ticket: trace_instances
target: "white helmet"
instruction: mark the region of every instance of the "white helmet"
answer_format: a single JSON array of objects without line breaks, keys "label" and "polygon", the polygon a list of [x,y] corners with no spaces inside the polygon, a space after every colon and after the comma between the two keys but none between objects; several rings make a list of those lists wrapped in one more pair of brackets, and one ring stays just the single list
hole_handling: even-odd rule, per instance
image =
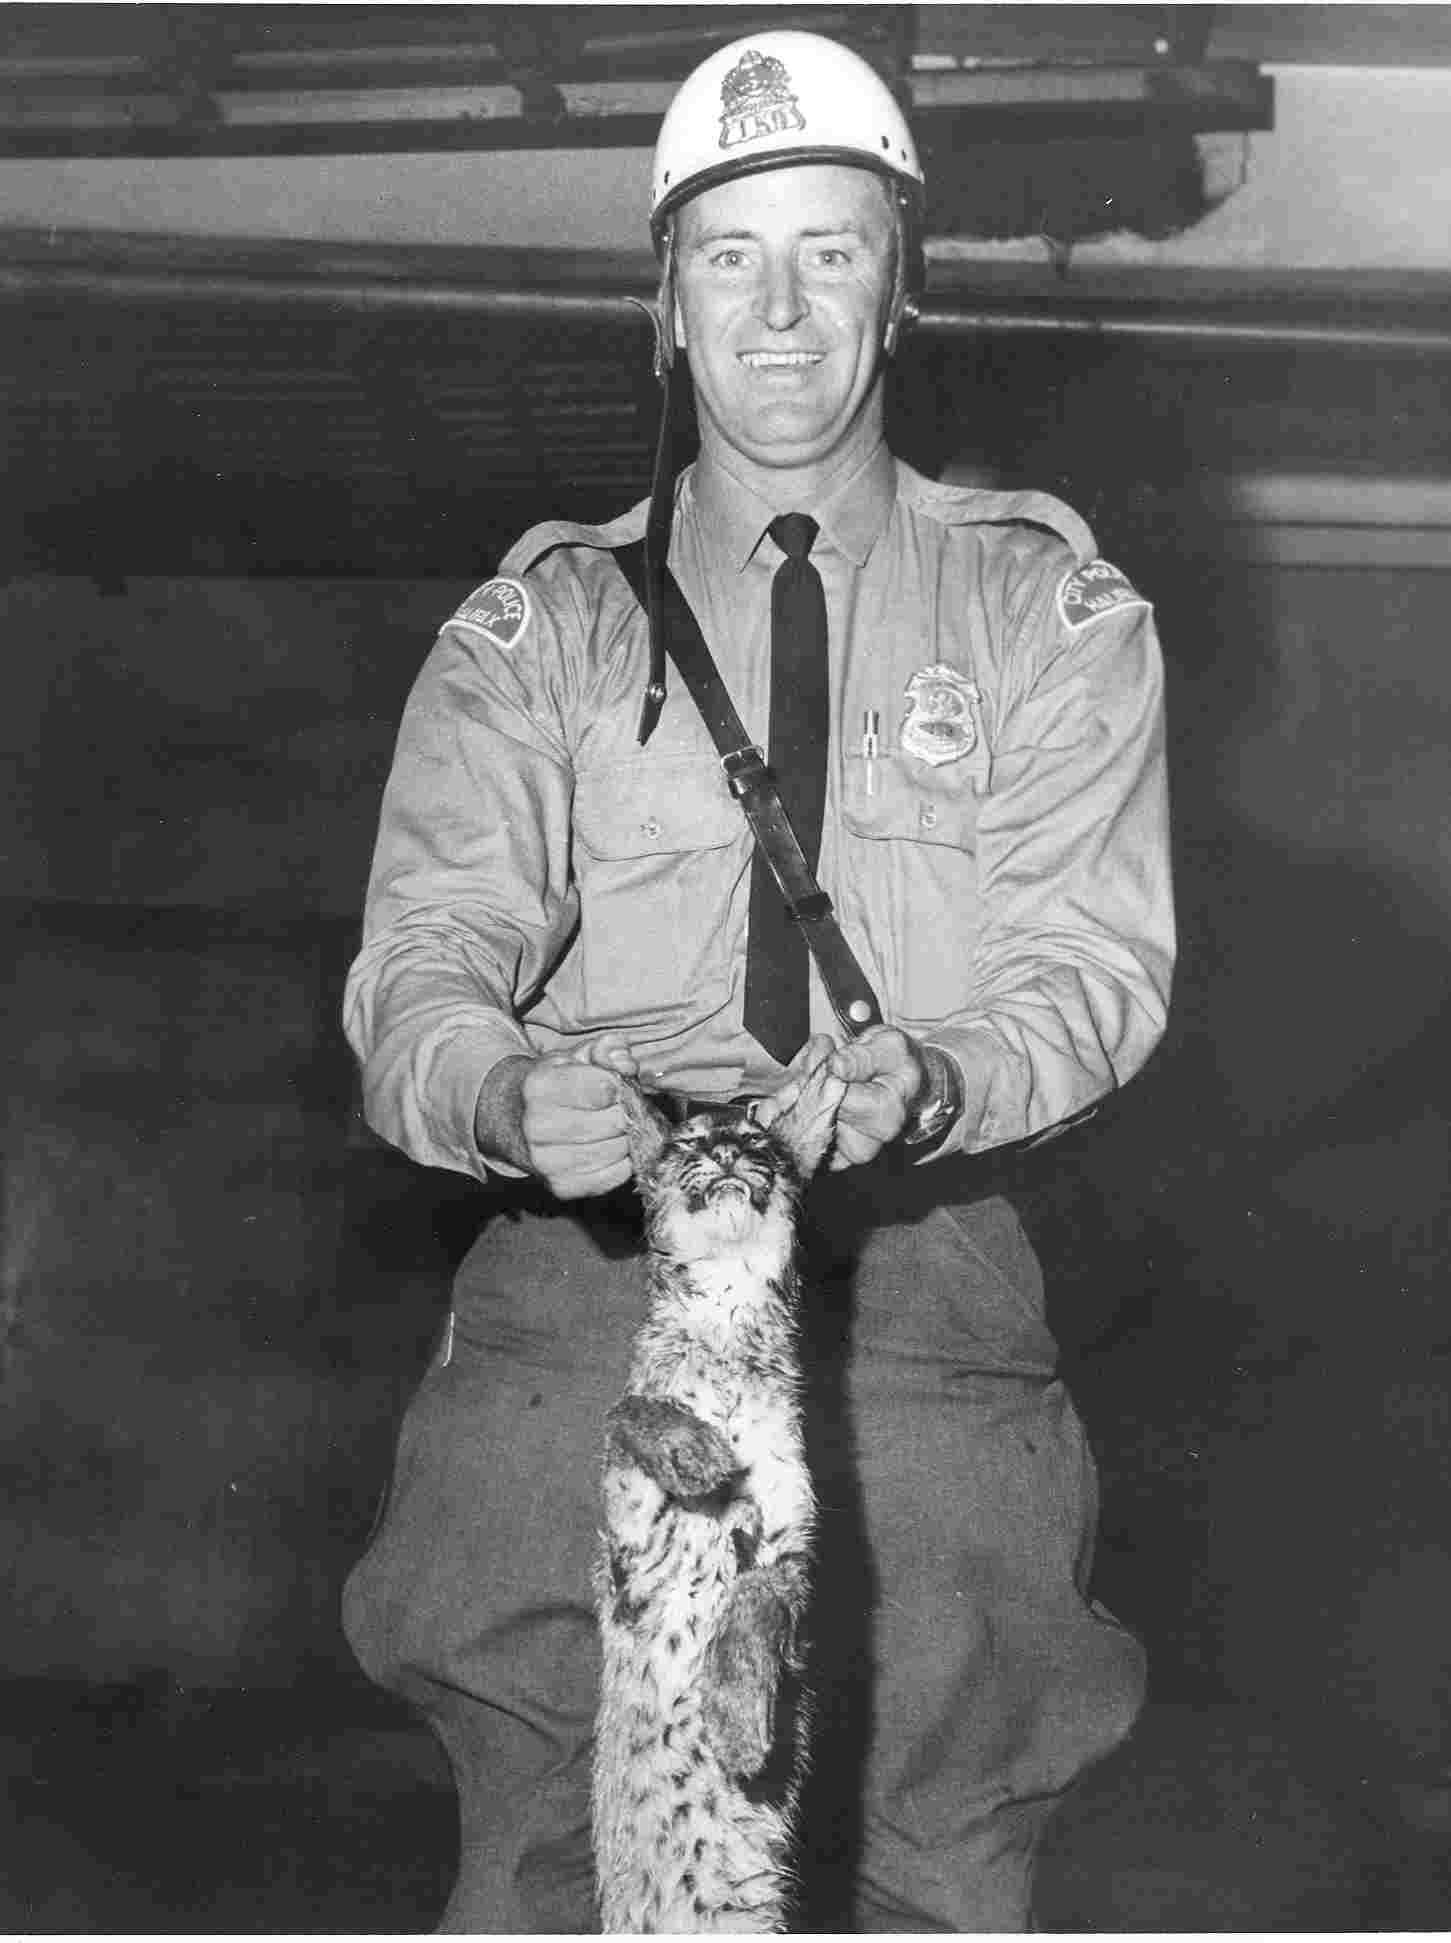
[{"label": "white helmet", "polygon": [[731,43],[710,56],[685,79],[665,115],[654,156],[651,211],[652,237],[660,250],[668,216],[689,198],[723,181],[795,163],[838,163],[868,168],[897,186],[904,210],[914,226],[920,222],[924,195],[922,171],[905,117],[886,85],[867,61],[833,42],[808,32],[768,31]]}]

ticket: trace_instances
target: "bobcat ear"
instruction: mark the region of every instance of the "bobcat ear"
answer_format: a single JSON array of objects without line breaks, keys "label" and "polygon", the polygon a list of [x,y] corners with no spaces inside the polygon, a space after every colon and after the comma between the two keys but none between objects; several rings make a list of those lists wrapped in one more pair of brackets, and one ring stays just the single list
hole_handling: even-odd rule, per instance
[{"label": "bobcat ear", "polygon": [[824,1159],[835,1138],[836,1115],[846,1091],[846,1083],[831,1076],[824,1056],[816,1065],[790,1077],[759,1118],[792,1157],[804,1182],[810,1179]]},{"label": "bobcat ear", "polygon": [[670,1123],[639,1087],[623,1077],[617,1077],[619,1099],[626,1112],[628,1145],[633,1172],[637,1179],[652,1168],[670,1132]]}]

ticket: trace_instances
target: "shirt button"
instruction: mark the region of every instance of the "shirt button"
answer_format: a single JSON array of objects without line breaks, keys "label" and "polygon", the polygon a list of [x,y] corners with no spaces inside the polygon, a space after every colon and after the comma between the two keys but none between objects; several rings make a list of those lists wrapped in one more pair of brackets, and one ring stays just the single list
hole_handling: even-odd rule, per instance
[{"label": "shirt button", "polygon": [[919,814],[920,825],[924,828],[931,829],[936,827],[938,820],[938,814],[935,806],[931,804],[924,804],[921,808]]},{"label": "shirt button", "polygon": [[658,819],[652,816],[646,819],[641,826],[641,833],[648,839],[654,840],[662,834],[662,826]]}]

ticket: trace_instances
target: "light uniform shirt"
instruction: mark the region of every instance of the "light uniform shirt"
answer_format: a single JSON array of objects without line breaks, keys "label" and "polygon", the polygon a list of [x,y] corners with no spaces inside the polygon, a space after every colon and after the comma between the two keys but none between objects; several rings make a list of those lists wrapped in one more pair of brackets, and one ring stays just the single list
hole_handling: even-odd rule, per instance
[{"label": "light uniform shirt", "polygon": [[[811,512],[828,616],[832,732],[819,876],[890,1023],[951,1053],[965,1073],[968,1111],[938,1152],[975,1151],[1042,1132],[1085,1108],[1138,1070],[1163,1030],[1173,954],[1160,655],[1149,607],[1096,552],[1085,523],[1055,499],[930,484],[880,447],[825,505],[772,506],[703,458],[681,480],[671,561],[749,733],[768,743],[771,580],[783,557],[765,529],[781,511]],[[636,737],[649,660],[646,619],[607,550],[643,534],[644,505],[603,529],[556,523],[534,528],[444,628],[410,695],[383,804],[360,953],[347,984],[345,1028],[363,1067],[366,1116],[379,1133],[423,1163],[484,1175],[473,1133],[475,1103],[490,1067],[509,1053],[581,1048],[606,1031],[626,1036],[646,1084],[707,1098],[770,1090],[782,1070],[742,1027],[751,836],[703,723],[674,671],[662,720],[643,750]],[[812,1028],[841,1035],[813,966]]]}]

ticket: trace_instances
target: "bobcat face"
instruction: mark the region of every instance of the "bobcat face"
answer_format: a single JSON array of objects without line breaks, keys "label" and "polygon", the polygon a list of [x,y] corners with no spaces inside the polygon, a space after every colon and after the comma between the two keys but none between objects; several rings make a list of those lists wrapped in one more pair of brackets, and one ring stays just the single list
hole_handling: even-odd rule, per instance
[{"label": "bobcat face", "polygon": [[664,1145],[641,1185],[656,1243],[682,1261],[702,1261],[765,1244],[779,1249],[789,1234],[801,1183],[794,1163],[779,1141],[744,1115],[724,1121],[711,1114],[689,1120]]},{"label": "bobcat face", "polygon": [[664,1115],[634,1083],[619,1080],[619,1096],[626,1115],[631,1157],[654,1248],[681,1263],[719,1262],[733,1253],[765,1276],[780,1272],[790,1259],[797,1205],[807,1182],[828,1151],[845,1083],[830,1076],[828,1040],[814,1067],[791,1077],[779,1093],[756,1103],[757,1118],[740,1108],[698,1115],[673,1131]]},{"label": "bobcat face", "polygon": [[783,1168],[784,1157],[778,1144],[747,1118],[723,1124],[712,1115],[701,1115],[688,1122],[678,1135],[663,1171],[670,1175],[669,1190],[678,1194],[685,1209],[694,1214],[708,1205],[733,1198],[746,1201],[758,1216],[765,1213]]}]

